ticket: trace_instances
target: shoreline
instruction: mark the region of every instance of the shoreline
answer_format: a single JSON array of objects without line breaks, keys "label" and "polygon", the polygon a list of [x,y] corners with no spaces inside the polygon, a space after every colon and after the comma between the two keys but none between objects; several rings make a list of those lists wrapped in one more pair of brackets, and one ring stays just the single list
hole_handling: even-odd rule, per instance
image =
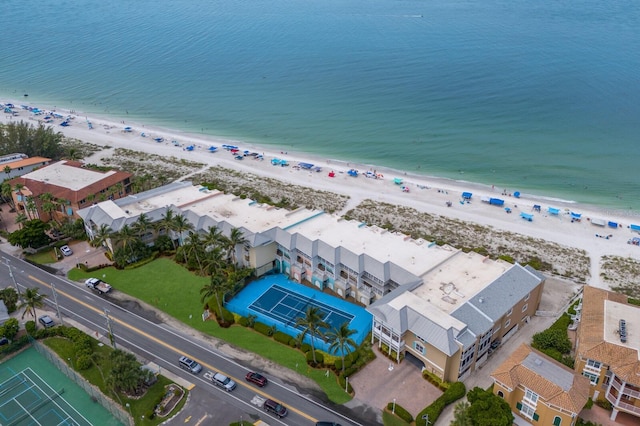
[{"label": "shoreline", "polygon": [[637,217],[640,223],[640,209],[626,208],[620,205],[601,204],[577,201],[560,196],[541,193],[534,189],[530,193],[520,188],[507,188],[497,185],[492,189],[493,185],[451,177],[431,174],[427,171],[420,173],[413,171],[408,171],[397,168],[341,159],[315,153],[300,151],[292,144],[282,143],[281,150],[275,145],[268,144],[262,145],[258,142],[248,142],[237,138],[218,136],[180,129],[166,127],[159,124],[147,124],[140,121],[140,117],[121,117],[108,113],[88,113],[58,106],[56,102],[32,102],[26,97],[21,100],[6,98],[0,98],[0,102],[12,102],[18,109],[22,105],[41,107],[45,110],[55,110],[76,116],[78,122],[88,117],[92,120],[108,123],[112,126],[129,126],[135,129],[133,133],[144,131],[148,134],[155,133],[166,135],[181,142],[185,139],[202,144],[230,144],[239,146],[245,149],[267,153],[275,158],[283,152],[295,161],[322,163],[327,167],[341,167],[345,169],[355,168],[360,171],[375,170],[381,171],[387,179],[395,177],[405,178],[413,181],[434,183],[430,186],[455,187],[467,187],[471,190],[482,192],[497,197],[503,196],[503,192],[510,193],[521,192],[520,200],[529,200],[535,204],[548,204],[554,207],[558,204],[565,208],[570,208],[593,211],[597,214],[623,217],[628,218]]}]

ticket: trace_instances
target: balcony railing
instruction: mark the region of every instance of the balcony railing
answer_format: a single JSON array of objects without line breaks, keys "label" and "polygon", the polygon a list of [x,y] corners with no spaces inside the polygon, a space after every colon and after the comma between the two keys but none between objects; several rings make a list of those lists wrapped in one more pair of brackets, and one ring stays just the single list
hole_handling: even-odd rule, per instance
[{"label": "balcony railing", "polygon": [[374,329],[374,336],[379,338],[383,343],[388,344],[391,348],[395,350],[399,350],[403,348],[406,342],[393,339],[392,339],[390,335],[382,332],[378,329]]},{"label": "balcony railing", "polygon": [[620,402],[616,407],[616,405],[612,403],[616,408],[632,413],[636,415],[640,415],[640,408],[630,404],[622,402]]}]

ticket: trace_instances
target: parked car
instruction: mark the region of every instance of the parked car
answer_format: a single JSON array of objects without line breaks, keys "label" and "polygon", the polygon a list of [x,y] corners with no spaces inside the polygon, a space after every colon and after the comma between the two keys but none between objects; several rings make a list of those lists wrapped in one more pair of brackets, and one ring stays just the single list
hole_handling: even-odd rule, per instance
[{"label": "parked car", "polygon": [[316,422],[316,426],[342,426],[339,424],[334,422],[324,421],[319,421],[321,422]]},{"label": "parked car", "polygon": [[236,387],[236,383],[228,377],[220,373],[215,373],[212,378],[213,383],[218,386],[223,388],[228,392],[229,392],[233,391]]},{"label": "parked car", "polygon": [[1,337],[0,340],[0,346],[3,346],[8,344],[9,342],[7,338],[5,337]]},{"label": "parked car", "polygon": [[47,315],[42,315],[44,316],[39,317],[39,322],[46,328],[50,328],[54,326],[55,324],[51,317]]},{"label": "parked car", "polygon": [[280,418],[284,417],[289,413],[286,407],[276,401],[270,399],[266,399],[263,405],[263,408],[265,411],[273,414]]},{"label": "parked car", "polygon": [[60,247],[60,250],[63,255],[69,257],[67,256],[71,256],[73,253],[72,249],[67,245],[63,245],[65,246]]},{"label": "parked car", "polygon": [[260,374],[255,372],[248,372],[245,377],[247,381],[255,384],[260,387],[264,387],[268,382],[267,378]]},{"label": "parked car", "polygon": [[183,369],[192,373],[193,374],[199,374],[202,370],[202,366],[197,362],[185,356],[181,356],[179,359],[179,366]]}]

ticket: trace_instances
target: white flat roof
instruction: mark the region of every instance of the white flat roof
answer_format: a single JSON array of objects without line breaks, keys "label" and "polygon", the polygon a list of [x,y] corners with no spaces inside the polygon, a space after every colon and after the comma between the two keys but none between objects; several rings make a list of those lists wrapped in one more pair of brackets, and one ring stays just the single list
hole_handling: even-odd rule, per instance
[{"label": "white flat roof", "polygon": [[438,306],[419,296],[412,292],[404,292],[396,297],[387,304],[398,311],[399,311],[406,306],[411,308],[418,313],[439,325],[445,329],[453,328],[459,331],[465,328],[467,326],[463,322],[449,315],[443,315]]},{"label": "white flat roof", "polygon": [[99,172],[85,168],[70,166],[63,161],[48,165],[25,175],[23,177],[36,181],[43,182],[67,188],[74,191],[78,191],[102,180],[116,173],[116,171]]},{"label": "white flat roof", "polygon": [[412,291],[418,298],[425,300],[438,307],[441,311],[449,314],[486,287],[509,269],[512,265],[502,262],[492,260],[474,252],[466,253],[459,251],[446,262],[439,265],[425,274],[421,275],[424,283]]},{"label": "white flat roof", "polygon": [[[604,341],[636,350],[640,361],[640,310],[637,306],[620,303],[609,300],[605,300],[604,319]],[[626,343],[621,342],[618,332],[620,319],[624,319],[626,323],[627,337]]]},{"label": "white flat roof", "polygon": [[183,210],[189,210],[201,216],[208,216],[217,221],[226,221],[234,227],[244,227],[254,233],[263,232],[277,226],[283,228],[300,221],[321,213],[322,212],[303,209],[291,211],[264,204],[258,204],[249,199],[244,199],[216,190],[210,190],[201,186],[189,186],[153,196],[122,207],[133,216],[173,204]]},{"label": "white flat roof", "polygon": [[324,214],[313,219],[296,225],[287,229],[288,232],[297,232],[312,240],[321,240],[334,247],[343,247],[357,254],[366,254],[381,262],[390,261],[412,273],[416,276],[420,276],[437,265],[455,254],[456,250],[450,247],[441,247],[423,240],[414,240],[408,236],[400,233],[390,232],[376,226],[367,226],[354,221],[341,220],[337,215]]}]

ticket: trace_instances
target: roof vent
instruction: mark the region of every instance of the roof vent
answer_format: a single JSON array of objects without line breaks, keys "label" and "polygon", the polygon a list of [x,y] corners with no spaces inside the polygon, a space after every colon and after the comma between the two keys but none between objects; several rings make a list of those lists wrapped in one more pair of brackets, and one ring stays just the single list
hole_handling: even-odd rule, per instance
[{"label": "roof vent", "polygon": [[543,362],[541,359],[537,358],[534,360],[534,364],[538,366],[541,366]]},{"label": "roof vent", "polygon": [[626,343],[627,339],[626,321],[624,319],[620,319],[619,322],[619,329],[618,329],[620,340],[622,343]]},{"label": "roof vent", "polygon": [[479,297],[478,301],[481,303],[484,303],[484,298],[483,297]]}]

